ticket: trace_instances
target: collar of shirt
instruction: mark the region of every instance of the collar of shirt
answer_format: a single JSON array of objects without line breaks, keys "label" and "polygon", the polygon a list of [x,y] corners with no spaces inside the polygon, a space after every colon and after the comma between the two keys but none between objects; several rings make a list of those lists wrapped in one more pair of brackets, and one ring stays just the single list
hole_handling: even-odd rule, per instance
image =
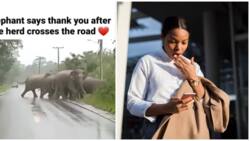
[{"label": "collar of shirt", "polygon": [[173,59],[171,59],[165,51],[163,47],[162,48],[160,51],[160,55],[163,61],[165,61],[169,63],[174,63]]}]

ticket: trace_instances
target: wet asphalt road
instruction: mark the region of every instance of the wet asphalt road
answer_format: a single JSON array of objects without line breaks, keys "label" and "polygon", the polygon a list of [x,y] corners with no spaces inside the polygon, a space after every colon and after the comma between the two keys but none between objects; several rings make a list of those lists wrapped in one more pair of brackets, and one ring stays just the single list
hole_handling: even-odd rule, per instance
[{"label": "wet asphalt road", "polygon": [[50,101],[47,99],[34,99],[32,92],[28,92],[25,96],[25,98],[21,98],[21,94],[24,88],[25,87],[13,88],[7,91],[5,95],[0,96],[0,139],[11,139],[111,139],[115,138],[115,123],[85,109],[79,107],[72,104],[61,101]]}]

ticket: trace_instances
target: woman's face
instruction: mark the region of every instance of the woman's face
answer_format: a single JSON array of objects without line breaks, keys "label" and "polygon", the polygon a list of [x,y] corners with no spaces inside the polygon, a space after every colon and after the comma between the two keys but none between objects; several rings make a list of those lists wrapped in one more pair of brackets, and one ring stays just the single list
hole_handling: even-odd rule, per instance
[{"label": "woman's face", "polygon": [[163,42],[164,48],[169,57],[173,59],[173,56],[176,55],[182,55],[186,50],[188,46],[189,36],[189,32],[187,30],[179,28],[176,28],[172,30],[164,37],[163,38]]}]

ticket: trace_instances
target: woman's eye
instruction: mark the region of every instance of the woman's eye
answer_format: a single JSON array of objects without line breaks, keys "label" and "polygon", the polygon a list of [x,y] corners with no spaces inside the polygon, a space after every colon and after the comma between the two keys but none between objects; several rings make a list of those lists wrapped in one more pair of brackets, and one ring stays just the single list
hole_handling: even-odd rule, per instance
[{"label": "woman's eye", "polygon": [[170,40],[167,42],[172,43],[176,43],[176,41],[174,40]]}]

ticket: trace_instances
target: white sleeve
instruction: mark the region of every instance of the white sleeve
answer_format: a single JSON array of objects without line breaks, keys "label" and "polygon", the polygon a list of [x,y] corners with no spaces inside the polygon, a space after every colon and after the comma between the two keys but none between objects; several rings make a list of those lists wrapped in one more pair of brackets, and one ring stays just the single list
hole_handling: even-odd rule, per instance
[{"label": "white sleeve", "polygon": [[144,100],[146,96],[148,86],[147,77],[148,77],[146,64],[144,63],[142,59],[140,59],[137,64],[133,72],[129,88],[127,98],[127,108],[129,112],[133,115],[140,117],[143,117],[151,121],[152,123],[155,119],[155,117],[149,117],[145,116],[146,110],[154,103],[147,101]]},{"label": "white sleeve", "polygon": [[204,77],[204,75],[200,68],[200,67],[196,62],[195,64],[196,74],[201,77]]}]

